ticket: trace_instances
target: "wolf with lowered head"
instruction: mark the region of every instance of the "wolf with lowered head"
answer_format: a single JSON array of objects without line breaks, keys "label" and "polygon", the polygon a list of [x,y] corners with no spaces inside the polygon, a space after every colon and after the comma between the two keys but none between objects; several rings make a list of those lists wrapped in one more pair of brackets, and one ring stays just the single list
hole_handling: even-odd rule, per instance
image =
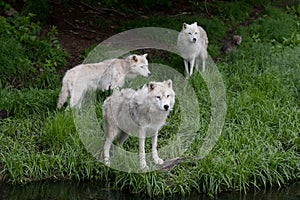
[{"label": "wolf with lowered head", "polygon": [[76,107],[80,108],[82,100],[85,94],[89,90],[98,90],[96,89],[107,90],[112,89],[123,86],[126,78],[134,78],[139,75],[147,77],[151,74],[148,68],[147,54],[141,55],[137,55],[133,54],[124,59],[114,59],[106,60],[100,63],[84,64],[79,65],[67,71],[64,77],[62,82],[62,86],[58,101],[57,106],[60,109],[67,100],[68,97],[70,97],[70,108]]}]

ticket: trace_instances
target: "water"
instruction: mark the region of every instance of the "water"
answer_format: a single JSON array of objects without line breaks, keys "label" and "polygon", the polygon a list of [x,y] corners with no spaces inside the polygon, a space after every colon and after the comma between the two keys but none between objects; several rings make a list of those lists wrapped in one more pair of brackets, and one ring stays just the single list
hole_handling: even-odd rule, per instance
[{"label": "water", "polygon": [[[45,182],[43,183],[39,183],[31,184],[23,186],[14,186],[0,185],[0,199],[3,200],[22,200],[37,199],[42,200],[46,199],[61,200],[88,200],[92,199],[109,200],[121,199],[124,200],[140,200],[141,197],[137,195],[133,195],[112,190],[113,189],[105,188],[100,184],[96,182],[92,183],[59,182],[55,183],[51,182]],[[285,188],[254,192],[246,194],[242,193],[224,193],[219,195],[216,199],[223,200],[251,200],[255,199],[272,200],[300,200],[300,182],[291,185]],[[167,197],[164,199],[170,199],[195,200],[202,199],[206,200],[211,199],[204,195],[195,194],[191,194],[190,196],[184,198],[174,197]],[[148,198],[143,198],[145,200]]]}]

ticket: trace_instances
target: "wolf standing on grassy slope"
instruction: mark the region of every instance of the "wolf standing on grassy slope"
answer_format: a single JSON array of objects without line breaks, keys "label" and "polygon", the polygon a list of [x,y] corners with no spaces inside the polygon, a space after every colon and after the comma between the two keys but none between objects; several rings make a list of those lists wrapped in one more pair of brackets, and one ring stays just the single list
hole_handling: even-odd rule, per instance
[{"label": "wolf standing on grassy slope", "polygon": [[[202,70],[204,73],[205,69],[205,63],[208,55],[207,54],[208,39],[205,30],[201,27],[197,25],[197,22],[194,22],[194,23],[190,25],[185,23],[183,23],[183,27],[181,32],[179,33],[177,43],[177,49],[179,53],[183,58],[186,72],[186,79],[190,76],[192,76],[194,67],[195,66],[198,71],[199,62],[199,56],[201,57],[202,63]],[[190,68],[189,70],[189,66],[190,64]]]},{"label": "wolf standing on grassy slope", "polygon": [[119,144],[121,144],[128,138],[128,134],[133,133],[137,133],[139,140],[139,149],[140,165],[141,169],[148,169],[145,156],[145,140],[147,135],[152,137],[152,154],[155,164],[163,164],[164,161],[158,156],[157,149],[158,132],[165,123],[167,117],[175,102],[175,93],[172,88],[172,80],[168,80],[163,82],[150,82],[149,84],[138,90],[128,89],[124,89],[120,91],[114,91],[114,93],[103,102],[103,113],[105,133],[104,158],[106,165],[110,165],[110,157],[109,153],[111,145],[115,137],[119,136]]},{"label": "wolf standing on grassy slope", "polygon": [[57,106],[60,109],[67,100],[70,95],[70,107],[72,108],[76,106],[80,108],[81,106],[81,102],[87,90],[94,90],[98,89],[105,90],[113,89],[117,87],[122,87],[124,84],[126,78],[134,78],[139,75],[147,77],[151,74],[148,68],[147,54],[141,55],[134,55],[136,54],[128,56],[126,59],[113,59],[102,61],[104,62],[89,64],[82,64],[75,67],[67,71],[63,79],[61,92],[60,92],[58,101]]}]

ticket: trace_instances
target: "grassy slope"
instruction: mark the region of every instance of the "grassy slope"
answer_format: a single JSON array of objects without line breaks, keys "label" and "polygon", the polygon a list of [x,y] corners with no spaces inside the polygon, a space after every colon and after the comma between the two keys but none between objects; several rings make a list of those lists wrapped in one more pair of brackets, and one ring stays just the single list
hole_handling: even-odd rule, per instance
[{"label": "grassy slope", "polygon": [[[299,109],[300,57],[299,34],[297,39],[295,35],[300,33],[299,18],[280,10],[268,6],[262,16],[248,27],[239,27],[235,32],[243,36],[243,41],[236,54],[225,57],[223,61],[217,64],[227,87],[227,101],[228,111],[222,135],[212,152],[204,159],[196,162],[192,165],[182,163],[169,172],[155,172],[143,174],[130,174],[109,169],[96,161],[92,156],[88,154],[78,138],[71,113],[66,111],[59,112],[55,110],[56,99],[59,89],[53,90],[42,89],[14,90],[2,89],[0,97],[1,106],[11,112],[15,116],[0,121],[1,179],[6,182],[15,183],[25,183],[29,181],[48,179],[74,179],[79,180],[94,179],[112,183],[113,187],[126,191],[145,193],[149,195],[159,195],[173,193],[185,194],[193,190],[212,194],[227,190],[247,190],[254,187],[259,188],[270,186],[280,186],[300,178],[300,145],[299,134],[300,130]],[[190,22],[197,21],[207,30],[210,41],[209,52],[212,57],[217,56],[220,44],[217,40],[224,36],[226,31],[230,26],[219,18],[206,19],[199,16],[185,17],[164,18],[156,17],[145,20],[124,25],[123,29],[145,26],[160,26],[180,30],[182,21]],[[171,66],[183,66],[182,59],[167,60],[167,58],[160,61]],[[201,144],[201,140],[196,139],[188,154],[197,156],[197,147]],[[195,87],[202,82],[201,77],[195,76],[191,81]],[[245,5],[245,13],[252,9]],[[233,18],[229,22],[238,23],[237,19]],[[239,16],[241,20],[247,17],[247,14]],[[205,112],[209,113],[208,106]]]}]

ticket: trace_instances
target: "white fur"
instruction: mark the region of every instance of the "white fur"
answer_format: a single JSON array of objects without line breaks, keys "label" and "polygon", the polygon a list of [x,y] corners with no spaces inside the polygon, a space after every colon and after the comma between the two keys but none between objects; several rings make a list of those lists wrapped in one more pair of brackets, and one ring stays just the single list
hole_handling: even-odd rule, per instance
[{"label": "white fur", "polygon": [[[199,56],[201,57],[202,63],[202,70],[205,71],[205,64],[207,57],[207,52],[208,40],[207,35],[204,29],[196,24],[198,23],[196,21],[195,23],[188,25],[190,24],[183,23],[183,27],[181,32],[179,33],[177,43],[177,47],[178,51],[183,58],[186,72],[186,79],[190,76],[192,76],[194,67],[195,65],[197,70],[199,65],[198,60],[199,62]],[[190,64],[190,68],[189,70],[189,66]]]},{"label": "white fur", "polygon": [[175,93],[172,88],[172,80],[168,80],[163,82],[151,82],[146,86],[138,90],[128,89],[124,89],[120,91],[114,91],[114,93],[103,102],[103,112],[105,132],[104,157],[105,162],[108,166],[110,163],[110,157],[109,153],[111,145],[114,139],[119,135],[119,143],[122,144],[127,138],[129,133],[136,134],[139,138],[139,145],[140,167],[143,169],[148,169],[145,156],[145,140],[147,135],[152,137],[152,156],[156,164],[163,164],[163,160],[158,156],[157,149],[157,142],[158,132],[165,123],[165,121],[170,111],[173,107],[175,102]]},{"label": "white fur", "polygon": [[136,54],[128,56],[126,59],[113,59],[102,61],[104,62],[89,64],[82,64],[75,67],[67,71],[63,79],[61,92],[60,92],[58,101],[57,106],[60,109],[70,95],[70,107],[72,108],[76,106],[80,108],[82,100],[87,90],[97,90],[95,89],[107,90],[112,89],[123,86],[126,78],[135,78],[138,74],[147,77],[151,74],[150,73],[148,66],[147,54],[141,55],[134,55]]}]

